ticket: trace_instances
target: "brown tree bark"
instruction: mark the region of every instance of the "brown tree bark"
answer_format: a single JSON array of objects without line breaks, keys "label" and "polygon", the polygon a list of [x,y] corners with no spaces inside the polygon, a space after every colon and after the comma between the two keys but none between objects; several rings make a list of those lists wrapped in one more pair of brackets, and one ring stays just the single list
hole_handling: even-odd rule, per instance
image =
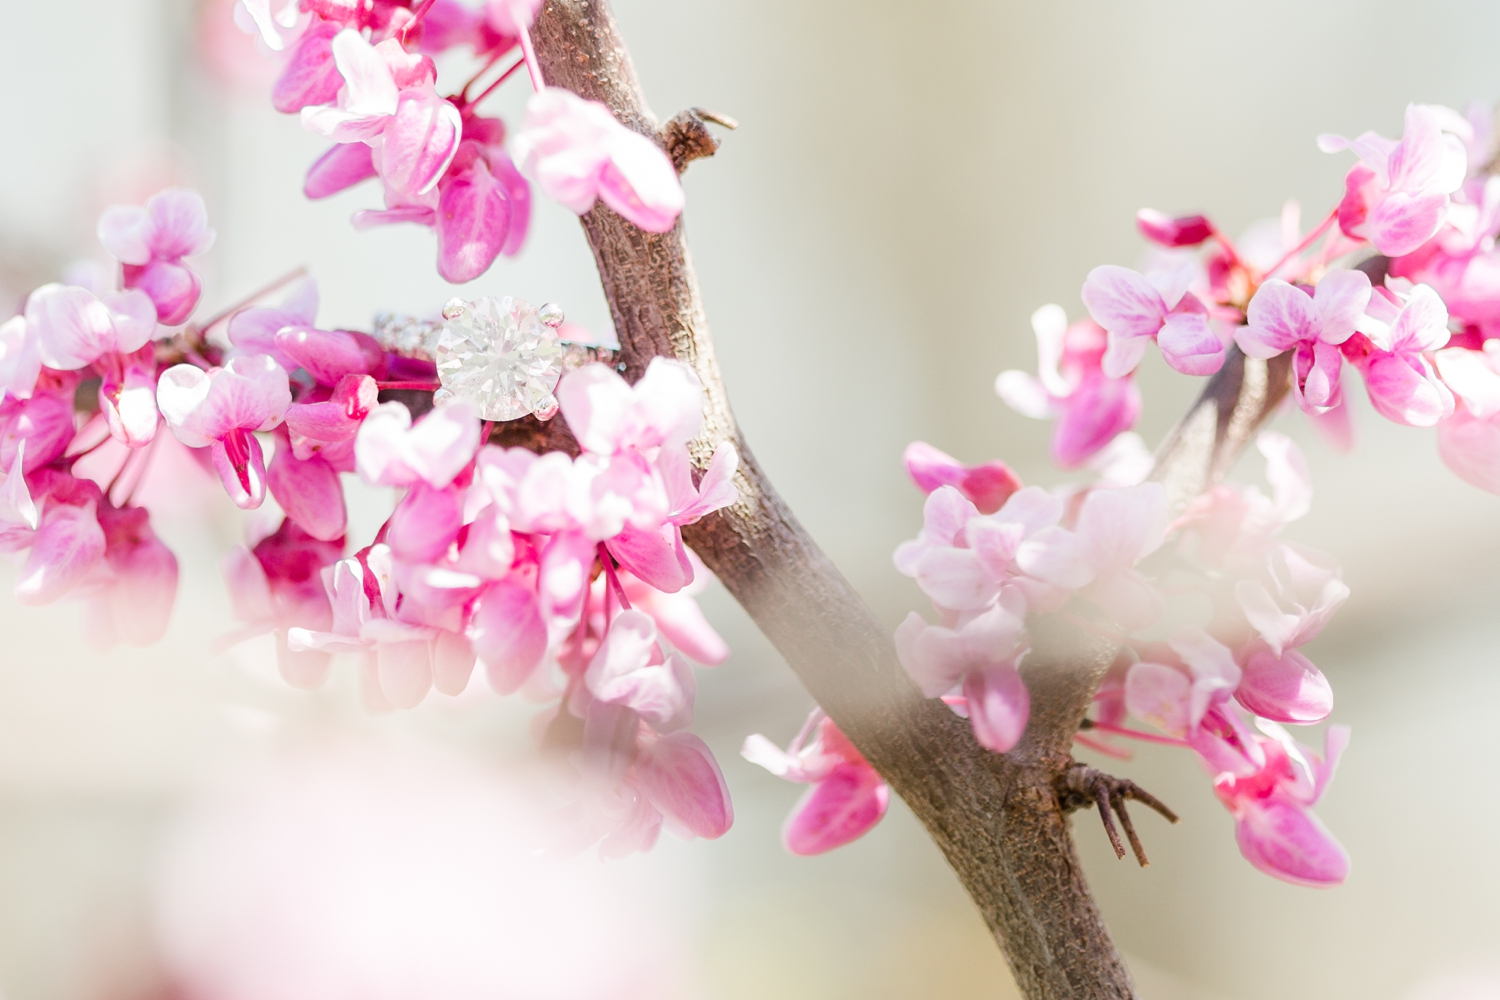
[{"label": "brown tree bark", "polygon": [[[1022,671],[1032,695],[1032,717],[1022,744],[1006,755],[988,753],[976,743],[966,722],[915,689],[898,663],[892,639],[792,514],[763,474],[739,431],[722,383],[681,220],[668,234],[646,234],[600,203],[582,218],[619,337],[628,380],[636,380],[655,356],[676,357],[694,366],[707,391],[707,420],[692,452],[700,470],[720,441],[734,441],[741,458],[738,503],[686,530],[687,540],[763,630],[819,703],[919,817],[944,853],[999,942],[1022,993],[1031,1000],[1134,997],[1133,985],[1089,893],[1070,834],[1067,777],[1077,769],[1070,756],[1071,741],[1116,650],[1057,621],[1033,622],[1033,650]],[[620,121],[674,153],[678,168],[713,149],[699,134],[701,112],[661,124],[647,107],[606,0],[548,0],[534,28],[536,49],[549,82],[608,105]],[[1266,379],[1244,378],[1243,358],[1233,358],[1164,453],[1161,475],[1181,502],[1223,471],[1276,394]],[[1259,400],[1240,390],[1260,384]]]}]

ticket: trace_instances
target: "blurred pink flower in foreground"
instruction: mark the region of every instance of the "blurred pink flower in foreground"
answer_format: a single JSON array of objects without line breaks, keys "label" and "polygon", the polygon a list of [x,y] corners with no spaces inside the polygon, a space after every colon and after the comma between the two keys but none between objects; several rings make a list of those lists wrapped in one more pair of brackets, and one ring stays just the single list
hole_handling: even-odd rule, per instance
[{"label": "blurred pink flower in foreground", "polygon": [[385,750],[348,746],[293,753],[221,785],[180,820],[163,846],[155,894],[156,934],[171,989],[199,1000],[326,1000],[337,997],[383,1000],[658,1000],[683,995],[680,933],[662,905],[659,875],[647,892],[640,870],[602,865],[590,857],[567,863],[537,851],[557,838],[536,801],[516,779],[478,772],[462,761],[410,746]]},{"label": "blurred pink flower in foreground", "polygon": [[741,756],[783,779],[812,786],[790,814],[783,829],[783,845],[793,854],[808,856],[824,853],[861,837],[878,823],[888,808],[890,792],[888,785],[821,709],[814,709],[799,733],[784,752],[760,733],[746,737]]}]

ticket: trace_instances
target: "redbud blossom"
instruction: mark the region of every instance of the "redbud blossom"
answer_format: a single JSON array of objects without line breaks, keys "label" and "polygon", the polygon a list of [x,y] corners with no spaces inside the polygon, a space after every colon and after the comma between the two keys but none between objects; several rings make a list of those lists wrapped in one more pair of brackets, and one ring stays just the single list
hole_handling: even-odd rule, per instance
[{"label": "redbud blossom", "polygon": [[1102,367],[1108,339],[1104,329],[1087,318],[1069,325],[1061,306],[1047,305],[1033,313],[1032,324],[1038,342],[1038,376],[1015,370],[1003,371],[995,381],[996,393],[1018,412],[1037,419],[1056,418],[1052,441],[1052,459],[1063,468],[1076,468],[1101,451],[1120,434],[1134,426],[1141,412],[1141,395],[1129,373],[1115,379],[1105,374]]},{"label": "redbud blossom", "polygon": [[875,826],[887,811],[890,795],[888,785],[828,717],[816,708],[785,752],[758,733],[745,738],[741,756],[790,782],[813,785],[792,811],[783,828],[783,842],[790,853],[806,856],[821,854],[859,838]]},{"label": "redbud blossom", "polygon": [[957,489],[974,504],[980,513],[988,514],[997,511],[1022,485],[1019,479],[1003,462],[993,461],[970,467],[962,465],[958,460],[924,442],[912,442],[903,453],[903,460],[909,476],[922,492],[930,494],[941,486],[948,485]]},{"label": "redbud blossom", "polygon": [[1247,307],[1247,325],[1236,330],[1236,341],[1247,356],[1265,359],[1293,350],[1293,389],[1299,405],[1311,412],[1323,412],[1341,403],[1340,376],[1343,359],[1338,347],[1353,335],[1371,298],[1369,277],[1358,271],[1334,271],[1323,277],[1312,294],[1278,279],[1265,281]]},{"label": "redbud blossom", "polygon": [[214,231],[208,227],[206,210],[202,197],[195,191],[170,188],[151,197],[144,206],[112,206],[103,213],[98,224],[98,236],[105,249],[122,262],[125,288],[141,289],[154,303],[157,321],[168,327],[184,323],[196,306],[202,287],[198,277],[181,259],[206,252],[214,240]]},{"label": "redbud blossom", "polygon": [[1106,264],[1091,271],[1082,290],[1083,301],[1093,319],[1108,332],[1108,344],[1100,364],[1103,374],[1111,378],[1123,378],[1137,367],[1150,340],[1156,340],[1168,365],[1185,374],[1206,375],[1217,371],[1223,364],[1226,348],[1210,325],[1205,305],[1187,289],[1197,273],[1187,264],[1147,275],[1122,267]]},{"label": "redbud blossom", "polygon": [[1361,160],[1346,176],[1346,192],[1337,212],[1342,232],[1354,238],[1368,240],[1383,254],[1394,257],[1412,252],[1438,232],[1446,218],[1450,195],[1463,185],[1468,159],[1462,140],[1445,131],[1445,116],[1458,117],[1448,110],[1413,104],[1406,109],[1405,132],[1399,143],[1368,131],[1352,141],[1332,134],[1318,137],[1319,148],[1328,153],[1350,148]]},{"label": "redbud blossom", "polygon": [[212,463],[231,498],[245,510],[259,507],[265,496],[265,468],[262,448],[252,432],[268,430],[280,423],[291,400],[286,371],[267,355],[252,355],[232,359],[225,367],[206,371],[185,363],[163,371],[157,389],[157,403],[166,421],[180,442],[192,448],[210,447]]},{"label": "redbud blossom", "polygon": [[684,195],[671,160],[653,141],[623,126],[604,104],[584,100],[561,88],[549,87],[530,98],[524,123],[510,142],[510,153],[524,174],[550,196],[582,216],[600,199],[629,221],[650,232],[667,232],[683,209]]}]

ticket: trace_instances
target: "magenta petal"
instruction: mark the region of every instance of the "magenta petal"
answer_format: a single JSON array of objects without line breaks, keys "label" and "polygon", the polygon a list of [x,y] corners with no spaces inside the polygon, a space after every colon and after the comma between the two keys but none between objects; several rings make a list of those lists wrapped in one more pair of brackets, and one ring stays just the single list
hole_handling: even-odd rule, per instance
[{"label": "magenta petal", "polygon": [[314,538],[323,541],[336,541],[344,536],[347,518],[344,493],[338,474],[326,460],[317,455],[304,461],[295,457],[289,444],[282,441],[277,447],[267,474],[267,484],[272,494],[289,517]]},{"label": "magenta petal", "polygon": [[635,765],[642,790],[650,802],[678,827],[698,837],[714,840],[727,832],[733,822],[733,811],[727,787],[713,754],[700,738],[688,732],[678,732],[660,738],[643,747]]},{"label": "magenta petal", "polygon": [[8,420],[0,415],[0,467],[10,469],[24,440],[23,471],[28,474],[51,463],[62,456],[75,433],[72,393],[64,395],[48,392],[36,395],[20,404],[19,409]]},{"label": "magenta petal", "polygon": [[56,506],[51,509],[34,537],[32,547],[15,588],[15,596],[20,603],[27,605],[45,604],[62,597],[91,574],[104,556],[105,539],[91,504],[86,507]]},{"label": "magenta petal", "polygon": [[223,439],[214,441],[211,446],[211,462],[231,499],[242,509],[258,509],[263,502],[266,488],[266,474],[262,449],[255,436],[240,429],[234,429]]},{"label": "magenta petal", "polygon": [[1166,362],[1178,372],[1191,375],[1208,375],[1217,372],[1223,365],[1226,353],[1225,346],[1209,325],[1206,316],[1197,312],[1175,311],[1167,317],[1158,334],[1158,345]]},{"label": "magenta petal", "polygon": [[444,629],[439,632],[433,646],[433,686],[441,693],[451,696],[461,695],[468,686],[476,660],[476,655],[470,641],[462,634]]},{"label": "magenta petal", "polygon": [[971,672],[965,677],[963,691],[967,700],[970,722],[978,742],[988,749],[1001,753],[1009,751],[1018,743],[1025,730],[1029,716],[1030,702],[1028,689],[1013,666],[1004,665]]},{"label": "magenta petal", "polygon": [[1392,191],[1379,203],[1369,221],[1369,238],[1379,251],[1388,256],[1396,257],[1410,254],[1438,232],[1447,216],[1448,198],[1446,194],[1434,193],[1413,195],[1400,191]]},{"label": "magenta petal", "polygon": [[444,183],[437,212],[438,270],[443,278],[452,283],[464,283],[475,279],[487,270],[506,243],[511,223],[511,206],[501,185],[492,175],[482,158],[478,158],[462,175]]},{"label": "magenta petal", "polygon": [[478,657],[485,664],[489,681],[495,691],[503,695],[514,694],[542,661],[547,645],[547,632],[540,615],[535,592],[510,581],[501,581],[486,591],[473,612],[471,638]]},{"label": "magenta petal", "polygon": [[1082,289],[1082,298],[1093,320],[1117,337],[1134,338],[1156,335],[1166,316],[1167,308],[1160,294],[1141,274],[1130,269],[1113,265],[1102,265],[1091,270]]},{"label": "magenta petal", "polygon": [[[145,647],[159,641],[167,630],[178,586],[178,564],[172,552],[145,527],[147,537],[137,544],[123,545],[106,552],[108,563],[116,578],[109,591],[109,599],[116,628],[126,643],[137,647]],[[123,514],[137,514],[143,523],[147,512],[130,508]]]},{"label": "magenta petal", "polygon": [[376,176],[377,172],[374,166],[369,145],[360,142],[335,145],[309,167],[304,183],[304,195],[310,199],[319,199],[329,197],[365,180]]},{"label": "magenta petal", "polygon": [[427,638],[381,642],[376,649],[376,667],[380,690],[392,706],[405,709],[415,707],[425,698],[432,686],[431,642]]},{"label": "magenta petal", "polygon": [[1327,717],[1333,709],[1333,694],[1328,681],[1312,662],[1295,650],[1287,649],[1279,659],[1270,649],[1259,646],[1248,656],[1242,668],[1242,680],[1234,695],[1243,706],[1261,717],[1278,722],[1305,724],[1315,723]]},{"label": "magenta petal", "polygon": [[889,802],[889,788],[877,772],[867,765],[841,763],[806,793],[790,815],[783,829],[783,843],[790,853],[805,856],[821,854],[859,838],[876,825],[886,812]]},{"label": "magenta petal", "polygon": [[156,308],[158,322],[165,326],[175,326],[185,322],[195,308],[201,293],[201,283],[195,271],[183,264],[168,260],[156,259],[142,267],[123,265],[124,284],[126,288],[134,288],[146,293]]},{"label": "magenta petal", "polygon": [[323,385],[336,386],[346,375],[381,375],[386,353],[370,335],[352,331],[327,331],[304,327],[287,327],[276,332],[274,340],[278,350],[293,360]]},{"label": "magenta petal", "polygon": [[423,88],[414,88],[402,91],[395,115],[382,133],[382,176],[391,189],[410,198],[423,194],[434,186],[453,158],[459,144],[462,124],[459,112],[452,103]]},{"label": "magenta petal", "polygon": [[1236,823],[1236,840],[1245,858],[1260,871],[1291,883],[1312,887],[1330,887],[1342,883],[1348,875],[1349,859],[1343,849],[1318,819],[1307,810],[1292,803],[1275,801],[1251,805]]},{"label": "magenta petal", "polygon": [[506,237],[500,251],[502,255],[513,257],[521,250],[529,227],[531,200],[531,187],[503,150],[491,150],[489,161],[492,172],[505,194],[509,207],[509,221]]},{"label": "magenta petal", "polygon": [[410,562],[433,562],[447,552],[463,525],[463,493],[455,488],[436,489],[419,482],[411,488],[391,516],[387,537],[393,553],[400,559]]},{"label": "magenta petal", "polygon": [[333,58],[331,40],[340,30],[338,25],[328,21],[315,20],[296,45],[272,91],[272,105],[281,113],[295,114],[307,106],[327,104],[334,101],[344,83]]},{"label": "magenta petal", "polygon": [[1448,468],[1466,482],[1500,496],[1500,420],[1475,418],[1464,408],[1460,406],[1453,415],[1438,425],[1438,447],[1440,455]]},{"label": "magenta petal", "polygon": [[1085,375],[1078,386],[1065,402],[1054,429],[1051,448],[1054,459],[1063,468],[1076,468],[1102,449],[1121,433],[1133,427],[1138,419],[1142,408],[1140,392],[1132,378],[1111,379],[1099,373],[1091,372]]},{"label": "magenta petal", "polygon": [[623,567],[640,579],[660,591],[670,594],[678,592],[693,580],[693,568],[682,542],[680,529],[670,523],[655,531],[644,531],[628,528],[606,542],[610,552]]},{"label": "magenta petal", "polygon": [[1367,392],[1372,406],[1389,420],[1410,426],[1426,427],[1435,425],[1452,411],[1452,398],[1435,380],[1427,377],[1405,356],[1393,354],[1375,354],[1369,359],[1364,370]]}]

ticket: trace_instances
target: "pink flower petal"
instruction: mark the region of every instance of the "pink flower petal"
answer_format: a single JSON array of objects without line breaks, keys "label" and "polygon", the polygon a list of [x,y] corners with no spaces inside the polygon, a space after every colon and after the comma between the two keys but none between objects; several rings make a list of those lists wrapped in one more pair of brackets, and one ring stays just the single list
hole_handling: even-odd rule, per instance
[{"label": "pink flower petal", "polygon": [[436,185],[457,151],[462,127],[460,113],[454,105],[427,88],[411,88],[401,93],[394,117],[383,131],[381,142],[381,174],[388,185],[398,193],[409,197],[424,194]]},{"label": "pink flower petal", "polygon": [[1234,693],[1238,701],[1256,715],[1278,722],[1309,724],[1319,722],[1332,712],[1333,696],[1329,683],[1313,663],[1294,649],[1288,649],[1279,657],[1262,644],[1257,643],[1244,661],[1242,681]]},{"label": "pink flower petal", "polygon": [[1025,730],[1029,716],[1030,703],[1029,692],[1014,666],[1006,664],[968,673],[962,689],[967,700],[970,723],[978,742],[990,750],[1001,753],[1007,752],[1019,742]]},{"label": "pink flower petal", "polygon": [[267,476],[267,486],[287,515],[314,538],[325,541],[336,541],[344,536],[347,519],[344,494],[337,472],[319,455],[302,461],[294,455],[289,444],[281,440],[277,446]]},{"label": "pink flower petal", "polygon": [[1341,884],[1347,877],[1350,863],[1347,854],[1319,820],[1308,811],[1293,804],[1273,801],[1265,804],[1250,806],[1236,824],[1236,840],[1242,853],[1253,866],[1265,873],[1294,884],[1322,888]]},{"label": "pink flower petal", "polygon": [[687,732],[676,732],[651,742],[642,748],[636,766],[641,789],[653,806],[660,810],[672,825],[689,834],[714,840],[727,832],[733,822],[733,808],[721,771],[711,752],[701,739]]},{"label": "pink flower petal", "polygon": [[436,218],[439,275],[451,283],[462,283],[471,281],[483,274],[507,245],[511,233],[513,204],[506,187],[493,176],[486,161],[477,156],[469,167],[443,180]]},{"label": "pink flower petal", "polygon": [[509,695],[517,691],[541,662],[547,647],[547,632],[539,612],[536,592],[512,582],[502,581],[485,591],[473,614],[471,637],[477,655],[485,665],[491,686],[498,694]]},{"label": "pink flower petal", "polygon": [[1161,327],[1168,311],[1161,295],[1143,275],[1130,269],[1113,265],[1101,265],[1091,271],[1083,287],[1082,298],[1092,318],[1115,337],[1130,339],[1154,336]]},{"label": "pink flower petal", "polygon": [[32,547],[15,587],[15,597],[22,605],[37,605],[49,603],[64,596],[88,578],[100,563],[105,553],[105,538],[96,518],[94,503],[86,506],[52,505],[48,510],[41,526],[34,536]]},{"label": "pink flower petal", "polygon": [[835,766],[831,772],[808,791],[794,809],[783,829],[783,843],[789,852],[803,856],[817,855],[856,840],[875,826],[886,813],[889,803],[889,788],[872,767],[845,763]]},{"label": "pink flower petal", "polygon": [[303,107],[331,103],[336,97],[344,82],[333,59],[331,40],[339,32],[339,26],[327,21],[315,21],[301,37],[272,89],[272,105],[280,112],[291,114],[299,113]]},{"label": "pink flower petal", "polygon": [[1493,417],[1481,419],[1472,415],[1465,408],[1458,408],[1453,415],[1438,424],[1438,448],[1440,456],[1449,469],[1466,482],[1500,496],[1500,422]]},{"label": "pink flower petal", "polygon": [[310,166],[304,182],[304,195],[310,199],[320,199],[329,197],[377,175],[369,146],[363,143],[335,144]]},{"label": "pink flower petal", "polygon": [[1174,311],[1164,321],[1157,338],[1163,357],[1174,370],[1188,375],[1210,375],[1222,368],[1226,352],[1224,344],[1208,324],[1206,315],[1200,312]]}]

